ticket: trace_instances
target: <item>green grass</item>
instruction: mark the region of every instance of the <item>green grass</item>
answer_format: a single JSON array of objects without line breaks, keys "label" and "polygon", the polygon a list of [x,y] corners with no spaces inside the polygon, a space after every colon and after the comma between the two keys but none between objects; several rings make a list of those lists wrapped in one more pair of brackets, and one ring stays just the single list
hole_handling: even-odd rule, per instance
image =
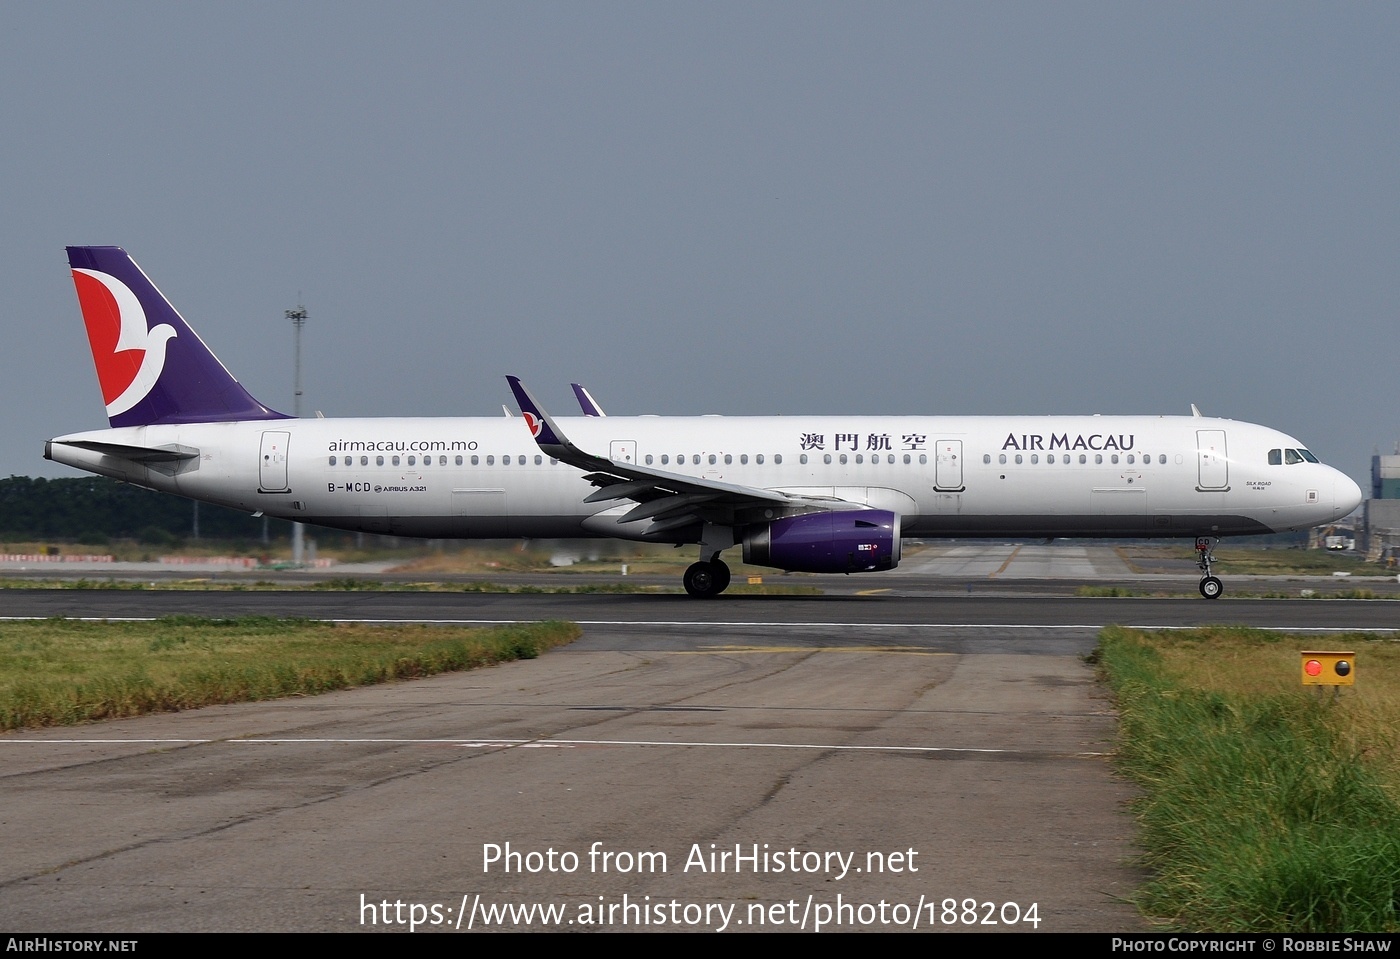
[{"label": "green grass", "polygon": [[[487,580],[459,582],[412,582],[345,576],[304,583],[275,583],[264,580],[245,582],[200,578],[176,580],[34,580],[0,579],[0,589],[43,589],[169,591],[308,591],[459,592],[513,594],[640,594],[675,595],[683,592],[681,585],[653,585],[626,582],[604,583],[562,583],[543,585],[520,584]],[[736,581],[726,591],[726,595],[821,595],[823,591],[817,586],[786,582],[751,585],[740,581]]]},{"label": "green grass", "polygon": [[[1138,903],[1147,915],[1172,928],[1197,931],[1400,931],[1400,768],[1395,749],[1400,706],[1400,652],[1392,642],[1356,636],[1323,640],[1231,628],[1156,635],[1111,627],[1102,634],[1097,658],[1116,694],[1120,712],[1120,768],[1146,791],[1136,807],[1152,880],[1141,890]],[[1333,704],[1300,687],[1298,651],[1321,648],[1355,650],[1358,685]]]},{"label": "green grass", "polygon": [[221,620],[174,616],[147,623],[95,623],[64,620],[0,623],[0,729],[60,725],[210,705],[303,695],[532,658],[581,634],[576,624],[554,622],[483,629],[408,624],[389,626],[343,625],[262,617]]},{"label": "green grass", "polygon": [[[1281,576],[1292,575],[1329,576],[1336,572],[1346,572],[1359,577],[1395,577],[1397,571],[1353,553],[1319,549],[1269,548],[1257,545],[1220,546],[1214,552],[1217,575],[1262,575]],[[1159,545],[1141,543],[1118,546],[1116,552],[1134,572],[1150,572],[1158,568],[1162,558],[1178,560],[1191,557],[1190,543],[1181,544]],[[1232,539],[1231,544],[1244,541]]]}]

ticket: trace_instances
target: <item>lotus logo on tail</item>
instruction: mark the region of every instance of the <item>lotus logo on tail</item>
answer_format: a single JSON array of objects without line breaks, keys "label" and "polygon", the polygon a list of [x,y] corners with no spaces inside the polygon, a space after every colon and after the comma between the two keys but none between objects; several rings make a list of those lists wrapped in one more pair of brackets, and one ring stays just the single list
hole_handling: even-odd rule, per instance
[{"label": "lotus logo on tail", "polygon": [[128,411],[147,396],[159,379],[164,368],[168,340],[176,336],[176,330],[168,324],[161,324],[149,330],[145,311],[135,294],[123,282],[108,274],[89,269],[73,269],[74,279],[91,346],[108,416],[113,417]]},{"label": "lotus logo on tail", "polygon": [[532,437],[538,438],[543,428],[543,423],[541,419],[533,413],[526,411],[522,411],[522,415],[531,433]]}]

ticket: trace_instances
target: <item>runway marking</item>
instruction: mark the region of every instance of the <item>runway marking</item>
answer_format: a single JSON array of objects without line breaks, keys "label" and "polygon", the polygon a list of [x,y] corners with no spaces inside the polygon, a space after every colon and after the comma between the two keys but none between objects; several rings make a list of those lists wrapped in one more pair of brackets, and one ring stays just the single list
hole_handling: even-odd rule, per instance
[{"label": "runway marking", "polygon": [[[634,740],[557,739],[546,740],[471,738],[448,739],[436,738],[249,738],[227,739],[2,739],[0,744],[65,745],[426,745],[452,745],[467,748],[570,748],[588,746],[673,747],[710,748],[759,748],[789,750],[815,750],[860,752],[945,753],[1002,755],[1028,752],[1020,749],[902,745],[871,745],[753,742],[702,742]],[[1107,753],[1079,752],[1071,755],[1082,757],[1100,757]]]},{"label": "runway marking", "polygon": [[1018,545],[997,570],[990,574],[988,578],[994,578],[1004,572],[1015,559],[1024,546]]},{"label": "runway marking", "polygon": [[856,653],[875,652],[899,653],[928,656],[952,656],[958,654],[942,651],[935,651],[920,647],[904,646],[857,646],[853,647],[801,646],[770,646],[728,645],[726,646],[713,646],[691,651],[674,651],[680,655],[700,655],[712,653]]}]

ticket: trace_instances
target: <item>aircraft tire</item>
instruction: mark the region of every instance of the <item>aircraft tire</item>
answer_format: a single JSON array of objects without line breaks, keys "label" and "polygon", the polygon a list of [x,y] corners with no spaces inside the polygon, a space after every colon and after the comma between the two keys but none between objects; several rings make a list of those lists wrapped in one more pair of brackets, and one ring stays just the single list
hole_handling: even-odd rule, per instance
[{"label": "aircraft tire", "polygon": [[711,562],[716,582],[715,594],[719,594],[726,590],[730,584],[731,578],[731,573],[729,567],[722,561],[717,559]]},{"label": "aircraft tire", "polygon": [[1202,597],[1209,599],[1218,599],[1223,592],[1223,584],[1221,580],[1214,576],[1207,576],[1201,580],[1199,587]]},{"label": "aircraft tire", "polygon": [[711,598],[719,594],[722,588],[719,584],[719,579],[712,564],[707,562],[697,562],[688,567],[684,575],[683,582],[686,590],[689,595],[696,598]]}]

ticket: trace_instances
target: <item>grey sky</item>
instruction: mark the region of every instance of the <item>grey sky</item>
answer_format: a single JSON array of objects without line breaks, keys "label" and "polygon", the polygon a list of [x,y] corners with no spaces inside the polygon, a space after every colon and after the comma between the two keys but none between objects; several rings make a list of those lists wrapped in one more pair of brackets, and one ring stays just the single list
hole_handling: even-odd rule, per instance
[{"label": "grey sky", "polygon": [[247,3],[133,3],[0,3],[0,167],[4,172],[0,270],[10,347],[1,352],[0,474],[79,475],[40,459],[45,438],[106,425],[62,246],[124,245],[252,393],[277,408],[291,409],[291,306],[306,303],[305,409],[333,415],[500,415],[507,372],[520,374],[550,407],[571,410],[570,380],[584,381],[610,413],[1187,413],[1190,408],[1287,430],[1365,485],[1371,451],[1398,439],[1396,321],[1400,314],[1400,7],[1393,4]]}]

